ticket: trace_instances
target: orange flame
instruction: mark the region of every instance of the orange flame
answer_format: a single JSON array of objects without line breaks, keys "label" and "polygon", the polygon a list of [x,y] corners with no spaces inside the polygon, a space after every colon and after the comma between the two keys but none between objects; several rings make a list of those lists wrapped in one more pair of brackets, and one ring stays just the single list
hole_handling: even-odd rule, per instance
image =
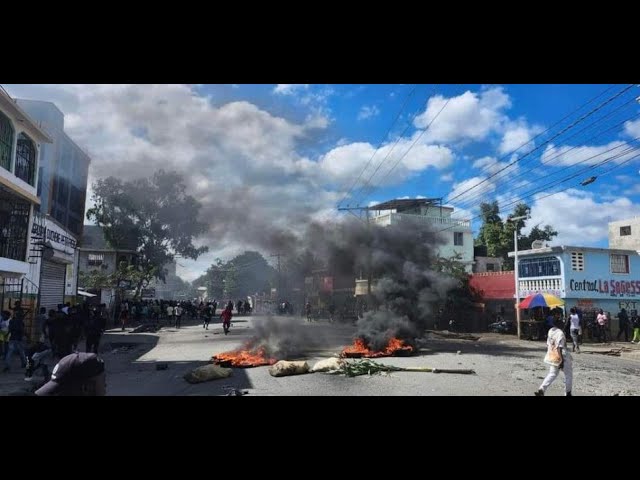
[{"label": "orange flame", "polygon": [[255,367],[265,365],[273,365],[277,360],[268,357],[265,347],[261,346],[252,350],[242,349],[234,351],[221,353],[212,357],[212,361],[217,364],[230,362],[230,365],[234,367]]},{"label": "orange flame", "polygon": [[342,356],[353,356],[357,355],[368,358],[372,358],[397,355],[401,351],[408,353],[413,352],[413,347],[409,345],[405,345],[404,341],[397,338],[391,338],[385,348],[380,351],[376,351],[370,350],[364,340],[360,338],[357,338],[352,345],[344,348],[342,352]]}]

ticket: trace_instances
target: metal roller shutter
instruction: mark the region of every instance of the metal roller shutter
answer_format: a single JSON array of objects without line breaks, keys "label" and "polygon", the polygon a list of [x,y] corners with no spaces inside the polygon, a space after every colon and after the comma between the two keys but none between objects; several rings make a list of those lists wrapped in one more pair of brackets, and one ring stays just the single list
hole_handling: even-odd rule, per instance
[{"label": "metal roller shutter", "polygon": [[42,266],[40,284],[40,307],[44,307],[48,310],[57,308],[57,305],[63,303],[64,299],[65,277],[66,265],[58,263],[51,262],[44,260]]}]

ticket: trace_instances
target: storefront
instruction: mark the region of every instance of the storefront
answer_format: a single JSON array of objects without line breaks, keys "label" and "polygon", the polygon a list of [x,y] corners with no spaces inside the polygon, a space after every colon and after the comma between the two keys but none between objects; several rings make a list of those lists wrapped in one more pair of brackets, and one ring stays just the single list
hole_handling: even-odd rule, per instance
[{"label": "storefront", "polygon": [[[640,310],[640,256],[637,251],[584,247],[576,247],[558,246],[539,249],[520,251],[518,255],[519,289],[521,299],[532,293],[550,293],[565,300],[565,308],[579,307],[589,319],[600,309],[609,312],[613,330],[617,329],[617,314],[624,307],[627,311]],[[508,255],[514,257],[513,252]]]},{"label": "storefront", "polygon": [[56,309],[58,305],[75,298],[75,293],[77,281],[77,242],[73,235],[49,216],[35,215],[31,233],[30,267],[26,278],[33,284],[38,286],[39,296],[39,306],[48,309]]}]

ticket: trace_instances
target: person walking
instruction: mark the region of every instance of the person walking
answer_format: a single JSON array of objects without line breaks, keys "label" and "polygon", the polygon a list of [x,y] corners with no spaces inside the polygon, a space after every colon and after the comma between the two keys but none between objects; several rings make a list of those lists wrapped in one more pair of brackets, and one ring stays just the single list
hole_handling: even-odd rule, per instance
[{"label": "person walking", "polygon": [[571,355],[566,348],[566,338],[562,328],[564,326],[561,318],[557,318],[553,327],[549,330],[547,340],[547,352],[543,362],[549,365],[549,372],[538,389],[535,393],[536,396],[544,396],[545,392],[558,376],[560,370],[564,371],[565,381],[565,396],[572,396],[572,386],[573,376]]},{"label": "person walking", "polygon": [[625,342],[629,342],[629,318],[625,308],[622,308],[618,314],[619,326],[619,330],[616,339],[619,341],[622,333],[624,332]]},{"label": "person walking", "polygon": [[570,327],[570,333],[573,343],[573,347],[572,351],[580,353],[579,341],[580,327],[581,329],[580,319],[575,308],[571,308],[570,313],[569,319]]}]

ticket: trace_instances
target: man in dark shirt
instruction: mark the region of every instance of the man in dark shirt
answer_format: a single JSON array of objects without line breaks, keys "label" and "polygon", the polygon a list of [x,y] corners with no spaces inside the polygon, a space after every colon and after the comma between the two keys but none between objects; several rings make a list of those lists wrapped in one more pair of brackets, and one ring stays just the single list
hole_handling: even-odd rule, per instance
[{"label": "man in dark shirt", "polygon": [[5,356],[5,366],[4,371],[6,372],[10,371],[10,364],[11,358],[14,352],[17,352],[20,356],[23,370],[27,365],[27,361],[23,343],[24,337],[24,332],[25,326],[22,317],[24,315],[16,314],[14,309],[14,314],[9,322],[9,342],[7,352]]}]

